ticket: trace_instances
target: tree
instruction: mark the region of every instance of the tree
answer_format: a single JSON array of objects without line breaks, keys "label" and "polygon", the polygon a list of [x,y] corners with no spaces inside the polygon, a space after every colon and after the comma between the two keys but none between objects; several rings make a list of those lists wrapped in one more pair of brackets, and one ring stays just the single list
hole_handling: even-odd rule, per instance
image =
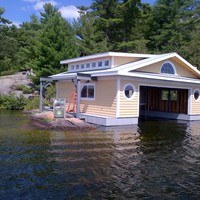
[{"label": "tree", "polygon": [[[2,17],[5,11],[4,9],[0,7],[0,73],[6,71],[8,71],[7,72],[17,68],[16,65],[16,53],[18,50],[18,44],[15,38],[16,32],[17,32],[17,28],[14,26],[8,26],[11,22],[8,20]],[[13,67],[14,66],[16,67]]]},{"label": "tree", "polygon": [[95,21],[94,26],[96,27],[97,33],[101,33],[101,40],[106,39],[107,45],[108,50],[128,52],[132,52],[139,51],[138,53],[148,52],[146,45],[148,41],[145,37],[146,31],[148,31],[147,27],[148,23],[149,12],[151,11],[150,7],[146,4],[142,4],[140,0],[122,0],[124,1],[116,0],[97,0],[93,2],[92,7],[92,12],[95,17]]},{"label": "tree", "polygon": [[96,53],[104,52],[107,51],[107,45],[105,39],[99,40],[99,37],[94,25],[95,21],[95,18],[92,13],[88,11],[88,8],[83,7],[79,7],[80,12],[80,16],[78,19],[74,21],[73,26],[75,30],[77,39],[78,46],[78,50],[80,55],[90,55]]},{"label": "tree", "polygon": [[0,7],[0,26],[2,26],[6,24],[11,24],[11,22],[7,19],[3,18],[2,15],[4,14],[5,10],[4,8]]},{"label": "tree", "polygon": [[42,16],[40,20],[41,24],[41,28],[38,33],[38,41],[33,44],[31,49],[34,53],[34,58],[30,60],[29,64],[36,74],[38,82],[40,76],[46,76],[66,70],[60,64],[60,60],[70,58],[77,56],[77,49],[75,41],[75,35],[71,25],[63,18],[58,10],[50,4],[44,4],[44,12],[41,12],[41,16]]}]

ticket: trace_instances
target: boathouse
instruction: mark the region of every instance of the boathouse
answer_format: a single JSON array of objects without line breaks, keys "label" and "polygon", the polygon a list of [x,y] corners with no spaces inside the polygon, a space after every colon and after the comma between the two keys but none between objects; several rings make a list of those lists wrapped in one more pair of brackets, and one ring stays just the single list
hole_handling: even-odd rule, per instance
[{"label": "boathouse", "polygon": [[41,84],[47,80],[56,81],[56,98],[66,98],[67,105],[66,110],[69,112],[75,112],[77,117],[85,119],[86,122],[108,126],[137,124],[139,117],[143,115],[147,116],[162,117],[171,119],[190,120],[200,120],[200,71],[176,53],[171,53],[158,55],[146,54],[123,53],[115,52],[106,52],[87,56],[64,60],[59,63],[68,67],[68,71],[63,73],[57,74],[50,76],[46,79],[41,78]]}]

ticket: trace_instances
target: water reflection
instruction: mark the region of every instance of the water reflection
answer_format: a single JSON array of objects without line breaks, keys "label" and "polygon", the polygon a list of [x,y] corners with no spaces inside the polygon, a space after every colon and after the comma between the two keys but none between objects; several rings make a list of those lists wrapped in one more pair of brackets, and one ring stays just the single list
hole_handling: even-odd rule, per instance
[{"label": "water reflection", "polygon": [[96,130],[82,132],[76,131],[53,131],[37,130],[27,118],[19,113],[0,113],[0,173],[1,177],[0,184],[0,198],[5,199],[121,199],[197,199],[200,195],[200,183],[199,179],[200,169],[200,134],[198,122],[169,121],[144,121],[135,126],[100,128]]}]

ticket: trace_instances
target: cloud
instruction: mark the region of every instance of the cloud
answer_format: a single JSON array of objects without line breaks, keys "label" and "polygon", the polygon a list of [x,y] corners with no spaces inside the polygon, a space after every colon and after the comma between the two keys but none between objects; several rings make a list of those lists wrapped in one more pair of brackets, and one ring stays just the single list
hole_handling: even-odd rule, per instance
[{"label": "cloud", "polygon": [[72,6],[64,6],[60,7],[59,11],[60,11],[63,17],[69,19],[75,18],[75,19],[79,17],[79,13],[78,10],[79,12],[78,8],[74,7],[76,6],[70,5]]},{"label": "cloud", "polygon": [[[42,10],[45,3],[50,3],[54,6],[56,6],[58,3],[56,1],[52,0],[48,1],[36,1],[38,2],[34,5],[34,9],[37,10]],[[33,1],[35,0],[32,0]],[[30,0],[30,1],[31,1],[31,0]]]},{"label": "cloud", "polygon": [[12,22],[12,24],[16,26],[18,29],[22,23],[20,22]]}]

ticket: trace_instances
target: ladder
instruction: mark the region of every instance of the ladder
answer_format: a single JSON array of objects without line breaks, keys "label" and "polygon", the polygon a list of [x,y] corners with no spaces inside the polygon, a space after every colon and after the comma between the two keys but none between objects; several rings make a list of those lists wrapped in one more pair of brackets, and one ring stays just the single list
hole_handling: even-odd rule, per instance
[{"label": "ladder", "polygon": [[76,90],[73,90],[71,94],[70,100],[67,108],[67,112],[75,112],[76,106],[76,99],[77,95]]}]

